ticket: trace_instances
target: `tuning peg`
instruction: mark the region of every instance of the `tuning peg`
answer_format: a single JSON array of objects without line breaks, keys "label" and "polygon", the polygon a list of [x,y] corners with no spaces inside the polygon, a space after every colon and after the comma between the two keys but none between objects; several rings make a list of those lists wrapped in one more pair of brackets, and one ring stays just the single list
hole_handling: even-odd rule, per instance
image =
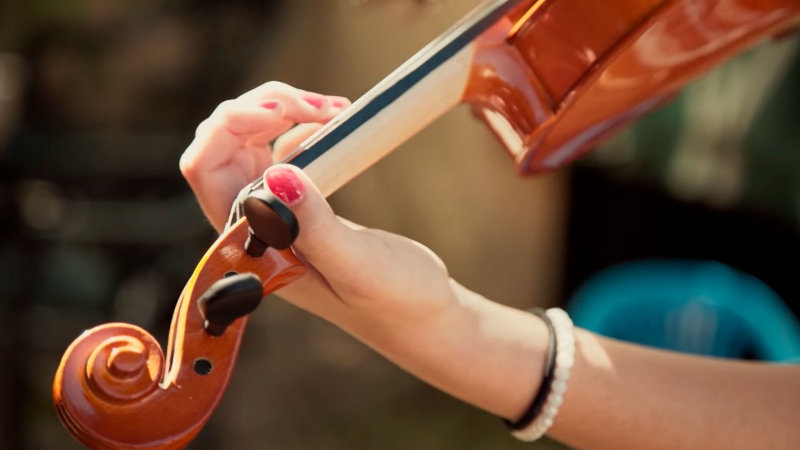
[{"label": "tuning peg", "polygon": [[249,273],[233,275],[222,279],[214,283],[198,300],[198,307],[202,316],[205,320],[204,327],[208,333],[214,336],[221,336],[230,325],[237,319],[250,314],[258,307],[263,297],[262,284],[256,275]]},{"label": "tuning peg", "polygon": [[299,234],[299,224],[293,212],[280,200],[267,190],[263,189],[249,193],[243,204],[243,210],[250,227],[248,240],[245,244],[245,249],[248,255],[256,258],[262,256],[268,246],[279,250],[290,247]]}]

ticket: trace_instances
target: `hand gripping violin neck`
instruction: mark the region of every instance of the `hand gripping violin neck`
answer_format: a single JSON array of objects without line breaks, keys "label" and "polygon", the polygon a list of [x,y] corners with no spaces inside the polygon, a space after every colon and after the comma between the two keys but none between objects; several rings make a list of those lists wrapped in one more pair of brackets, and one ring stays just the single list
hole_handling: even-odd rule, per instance
[{"label": "hand gripping violin neck", "polygon": [[[506,148],[521,173],[533,174],[558,168],[581,156],[631,122],[661,104],[698,76],[768,37],[782,33],[800,23],[800,0],[486,0],[456,25],[417,54],[294,151],[285,161],[303,169],[326,197],[460,103],[467,103]],[[128,324],[106,324],[84,332],[66,351],[52,387],[56,408],[63,423],[76,438],[91,449],[180,449],[191,441],[213,413],[231,377],[247,318],[264,296],[301,277],[305,270],[290,248],[300,229],[290,210],[270,194],[261,178],[245,188],[234,203],[226,230],[203,257],[178,300],[171,327],[166,359],[156,341],[144,330]]]}]

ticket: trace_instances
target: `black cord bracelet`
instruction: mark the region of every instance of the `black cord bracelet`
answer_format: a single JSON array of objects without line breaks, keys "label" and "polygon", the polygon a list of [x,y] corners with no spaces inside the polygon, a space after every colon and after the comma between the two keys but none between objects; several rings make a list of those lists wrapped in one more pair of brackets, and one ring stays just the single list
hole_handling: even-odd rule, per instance
[{"label": "black cord bracelet", "polygon": [[524,415],[518,421],[514,422],[503,419],[503,422],[513,431],[521,430],[529,426],[541,412],[544,406],[546,400],[550,392],[554,377],[556,356],[557,352],[556,347],[556,336],[554,327],[545,310],[540,308],[534,308],[529,311],[541,318],[547,326],[549,334],[549,338],[548,353],[543,378],[539,390]]}]

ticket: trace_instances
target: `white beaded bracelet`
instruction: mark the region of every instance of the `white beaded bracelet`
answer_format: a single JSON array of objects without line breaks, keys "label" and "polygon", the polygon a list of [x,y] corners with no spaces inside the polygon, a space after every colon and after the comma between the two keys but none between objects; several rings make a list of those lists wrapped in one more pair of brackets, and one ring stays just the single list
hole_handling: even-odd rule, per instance
[{"label": "white beaded bracelet", "polygon": [[574,363],[575,347],[573,324],[567,313],[563,310],[558,308],[547,309],[546,313],[552,324],[555,332],[556,350],[555,366],[552,384],[542,411],[530,425],[520,430],[513,431],[512,435],[521,441],[530,442],[540,439],[551,427],[563,401],[563,395],[567,388],[567,382],[570,376],[572,367]]}]

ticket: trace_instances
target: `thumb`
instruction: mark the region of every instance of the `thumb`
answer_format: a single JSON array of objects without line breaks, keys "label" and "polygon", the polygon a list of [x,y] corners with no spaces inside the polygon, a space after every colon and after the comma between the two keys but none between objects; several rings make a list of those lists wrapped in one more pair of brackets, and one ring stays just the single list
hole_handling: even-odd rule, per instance
[{"label": "thumb", "polygon": [[303,171],[294,166],[286,164],[278,164],[267,169],[264,175],[266,187],[289,207],[297,218],[300,229],[299,235],[293,246],[310,263],[327,278],[337,280],[357,274],[364,275],[364,269],[372,266],[369,262],[377,256],[368,249],[373,246],[365,236],[353,228],[346,225],[336,216],[323,195]]}]

